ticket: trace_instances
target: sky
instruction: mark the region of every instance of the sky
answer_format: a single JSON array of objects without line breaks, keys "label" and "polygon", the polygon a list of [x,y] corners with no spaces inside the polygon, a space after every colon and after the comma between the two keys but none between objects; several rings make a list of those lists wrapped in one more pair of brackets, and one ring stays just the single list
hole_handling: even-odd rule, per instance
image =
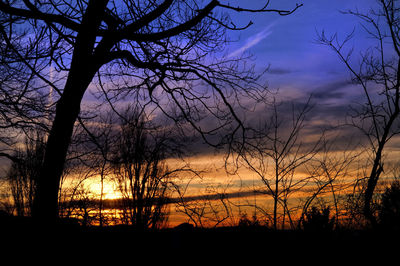
[{"label": "sky", "polygon": [[[244,15],[240,13],[232,14],[232,19],[239,25],[246,25],[251,20],[254,24],[244,31],[229,32],[229,37],[235,41],[228,47],[227,56],[236,56],[244,52],[254,56],[256,68],[260,70],[269,66],[269,70],[264,77],[271,91],[279,90],[278,98],[288,101],[305,101],[312,94],[315,111],[309,114],[311,119],[333,123],[343,122],[349,106],[360,102],[363,96],[361,88],[351,84],[350,73],[338,56],[328,47],[317,42],[318,36],[323,30],[328,36],[335,34],[342,40],[349,34],[354,31],[354,36],[348,44],[347,49],[354,49],[353,56],[353,62],[357,63],[359,53],[375,45],[375,41],[368,36],[362,27],[360,18],[353,15],[344,14],[340,11],[357,10],[367,12],[378,5],[376,0],[338,0],[334,1],[322,0],[281,0],[277,1],[271,1],[270,8],[290,9],[295,7],[298,2],[304,5],[289,16],[280,16],[274,13]],[[266,1],[258,0],[254,1],[247,1],[245,7],[252,8],[261,8]],[[242,1],[230,1],[234,7],[237,3],[243,5]]]},{"label": "sky", "polygon": [[[332,87],[336,87],[336,92],[346,85],[346,81],[349,77],[347,70],[336,55],[326,47],[316,42],[318,32],[325,31],[328,35],[338,33],[339,38],[343,38],[355,28],[355,35],[350,45],[354,45],[358,50],[368,47],[371,40],[367,39],[360,26],[360,20],[354,16],[340,13],[342,11],[358,9],[363,11],[369,6],[375,6],[376,0],[339,0],[335,1],[321,0],[305,0],[301,2],[297,0],[283,0],[279,1],[271,1],[271,7],[281,7],[286,8],[295,7],[297,3],[303,3],[302,7],[289,16],[280,16],[276,14],[261,14],[250,16],[237,14],[238,20],[244,24],[250,19],[255,23],[245,31],[229,33],[232,39],[238,38],[238,42],[232,44],[230,48],[232,55],[245,51],[254,55],[256,59],[256,65],[261,68],[269,63],[270,69],[266,77],[271,87],[288,90],[292,89],[296,91],[295,95],[302,95],[306,93],[313,92],[322,98],[327,98],[325,93],[334,98]],[[260,7],[264,1],[251,1],[250,6]],[[336,93],[337,97],[341,93]]]},{"label": "sky", "polygon": [[[233,13],[232,18],[237,26],[245,26],[251,20],[254,24],[244,31],[229,32],[230,39],[237,40],[228,46],[227,57],[237,56],[244,52],[254,55],[256,68],[260,70],[269,66],[269,70],[264,77],[268,84],[270,90],[279,90],[278,97],[284,101],[305,102],[312,93],[315,106],[309,117],[317,127],[322,127],[343,123],[349,110],[349,106],[362,102],[363,93],[360,87],[351,84],[349,71],[336,54],[327,47],[317,42],[318,34],[324,31],[328,36],[337,33],[339,39],[343,39],[354,30],[354,37],[348,44],[348,49],[354,48],[354,61],[356,63],[360,52],[374,45],[375,41],[370,38],[362,28],[360,19],[352,15],[342,13],[341,11],[356,10],[367,12],[378,3],[374,0],[279,0],[271,1],[270,8],[290,9],[301,3],[304,5],[289,16],[280,16],[274,13],[260,14],[251,14]],[[228,1],[233,6],[240,5],[249,8],[261,8],[266,1],[257,0],[253,1]],[[213,177],[218,176],[217,171],[210,173]],[[211,161],[204,159],[204,166]],[[353,130],[348,134],[354,134]],[[392,147],[397,143],[391,143]]]},{"label": "sky", "polygon": [[[250,21],[254,23],[249,28],[239,31],[228,31],[228,38],[232,41],[224,52],[228,58],[247,53],[253,55],[256,71],[261,71],[269,66],[269,69],[263,77],[271,91],[280,90],[276,97],[284,101],[305,102],[312,93],[312,100],[315,105],[313,111],[309,113],[308,118],[319,127],[335,125],[344,121],[350,105],[361,102],[362,90],[351,84],[349,71],[334,52],[328,47],[317,42],[318,34],[324,31],[328,36],[337,33],[339,38],[343,39],[350,33],[354,31],[354,37],[349,43],[348,49],[355,47],[355,60],[359,52],[375,44],[361,28],[360,19],[355,16],[341,13],[341,11],[356,10],[366,12],[377,5],[376,0],[338,0],[334,1],[322,0],[271,0],[269,8],[274,9],[293,9],[298,4],[304,4],[292,14],[285,16],[281,16],[276,13],[246,13],[230,12],[231,19],[238,27],[247,25]],[[265,4],[266,0],[255,0],[249,1],[223,1],[233,6],[239,6],[251,9],[259,9]],[[261,117],[259,113],[249,114],[249,117]],[[205,147],[204,152],[214,152]]]},{"label": "sky", "polygon": [[[246,26],[251,20],[253,24],[246,30],[228,32],[228,37],[232,40],[236,40],[229,45],[225,53],[228,58],[238,56],[245,52],[254,56],[254,63],[258,72],[269,66],[269,70],[263,77],[268,84],[271,91],[279,90],[278,98],[286,102],[305,102],[311,94],[316,105],[308,118],[318,127],[322,127],[343,122],[351,104],[359,103],[362,96],[362,90],[356,86],[350,83],[349,71],[334,52],[327,47],[317,43],[318,33],[324,31],[328,36],[337,33],[339,38],[343,39],[350,33],[354,31],[354,37],[349,43],[349,49],[355,47],[355,61],[357,61],[358,52],[366,49],[374,44],[373,40],[367,37],[360,24],[360,19],[354,16],[341,13],[340,11],[354,10],[367,11],[376,5],[376,0],[271,0],[270,8],[289,9],[296,7],[297,3],[304,5],[289,16],[280,16],[275,13],[260,14],[246,13],[232,13],[231,17],[237,26]],[[233,191],[242,190],[247,197],[246,189],[250,191],[259,178],[252,172],[244,168],[239,171],[237,175],[231,176],[224,169],[224,158],[214,153],[208,146],[198,154],[186,160],[197,170],[207,170],[206,174],[200,179],[189,181],[195,195],[204,188],[207,193],[218,193],[232,187]],[[256,9],[262,7],[266,0],[237,1],[222,1],[237,6]],[[107,187],[106,199],[116,197],[112,187]],[[174,158],[170,158],[167,162],[169,166],[181,165],[181,161],[174,162]],[[93,191],[99,190],[98,183],[93,182],[92,186]],[[252,114],[261,117],[265,112]]]},{"label": "sky", "polygon": [[[344,14],[339,11],[356,10],[363,12],[376,6],[376,0],[271,0],[270,8],[289,9],[296,7],[297,3],[304,5],[289,16],[280,16],[275,13],[260,14],[246,13],[232,13],[231,17],[237,26],[246,26],[251,20],[253,24],[246,30],[228,32],[228,37],[235,41],[231,43],[225,53],[228,58],[238,56],[245,52],[254,56],[254,63],[258,72],[269,66],[269,70],[263,77],[268,84],[271,91],[279,90],[278,98],[285,102],[305,102],[311,94],[316,105],[311,113],[309,118],[316,127],[325,127],[343,122],[351,104],[359,103],[362,96],[362,90],[350,82],[349,71],[334,52],[317,42],[318,34],[324,31],[328,36],[337,33],[339,38],[343,39],[350,33],[354,31],[354,37],[349,43],[349,49],[354,47],[355,62],[359,52],[366,49],[375,43],[366,35],[360,24],[360,19],[352,15]],[[242,168],[234,175],[229,175],[224,168],[224,158],[216,153],[208,146],[203,146],[202,150],[198,154],[186,159],[195,170],[206,171],[202,179],[186,180],[193,190],[188,196],[203,192],[214,193],[226,192],[228,187],[234,191],[241,190],[245,196],[261,179],[248,169]],[[223,1],[225,4],[229,2],[232,6],[240,6],[248,8],[261,8],[266,0],[253,0],[249,1],[237,0],[235,1]],[[173,168],[181,166],[183,162],[169,158],[166,163]],[[112,187],[107,188],[109,194],[104,197],[111,198],[116,197]],[[98,183],[93,182],[92,186],[93,191],[99,190]],[[262,111],[253,116],[265,117],[266,113]],[[308,138],[316,132],[312,130],[305,134]],[[284,109],[290,105],[283,105]]]},{"label": "sky", "polygon": [[[232,44],[230,48],[233,54],[246,50],[256,56],[258,65],[261,65],[266,62],[272,65],[272,74],[284,74],[295,72],[302,76],[320,74],[331,74],[335,72],[345,72],[344,68],[339,65],[336,56],[324,47],[316,43],[317,33],[324,29],[329,34],[337,33],[343,37],[356,27],[356,32],[353,44],[360,48],[364,48],[368,46],[365,36],[360,28],[360,20],[354,16],[340,13],[340,11],[355,10],[365,11],[372,7],[376,6],[376,0],[339,0],[335,1],[321,0],[282,0],[278,1],[271,1],[270,8],[288,8],[295,7],[297,2],[304,5],[289,16],[280,16],[275,13],[244,15],[240,13],[232,14],[232,19],[239,24],[245,25],[250,20],[255,24],[243,31],[229,33],[232,39],[240,38],[238,42]],[[256,8],[261,6],[265,1],[257,0],[250,2],[247,6]]]},{"label": "sky", "polygon": [[[245,30],[239,31],[228,31],[228,37],[234,41],[227,47],[226,56],[231,57],[239,56],[243,53],[248,53],[254,56],[254,63],[257,71],[261,71],[265,68],[270,67],[263,78],[268,83],[270,91],[279,90],[278,98],[286,102],[305,102],[311,94],[316,105],[309,118],[316,126],[320,127],[343,122],[349,109],[349,105],[360,102],[362,95],[361,89],[351,83],[349,71],[334,52],[317,42],[318,34],[324,31],[328,36],[337,33],[339,38],[343,39],[350,33],[354,31],[354,37],[349,43],[349,49],[354,47],[355,62],[359,52],[375,44],[364,32],[360,23],[360,19],[352,15],[344,14],[339,11],[356,10],[363,12],[376,6],[376,0],[270,0],[270,8],[285,9],[292,9],[298,4],[304,5],[288,16],[280,16],[275,13],[238,13],[232,12],[231,17],[237,26],[246,26],[251,20],[253,24]],[[254,186],[254,174],[245,169],[233,177],[226,173],[223,158],[213,153],[213,149],[204,149],[201,154],[188,159],[192,167],[202,170],[206,169],[209,173],[200,181],[193,181],[190,185],[195,188],[200,187],[214,186],[217,190],[222,190],[231,185],[236,188],[241,188],[244,183],[244,188]],[[248,8],[261,8],[267,0],[224,0],[223,3]],[[106,199],[115,197],[114,187],[106,186]],[[96,180],[92,185],[92,190],[96,191],[100,190],[99,184]],[[400,142],[394,142],[391,146],[399,151]],[[169,158],[171,164],[182,164]],[[253,116],[260,116],[256,112]]]},{"label": "sky", "polygon": [[[270,9],[285,9],[289,10],[295,8],[297,3],[303,5],[292,14],[285,16],[281,16],[275,13],[240,13],[232,12],[231,17],[237,26],[246,26],[251,20],[252,24],[248,29],[240,31],[228,31],[228,38],[233,41],[224,52],[228,58],[239,56],[244,52],[253,55],[256,72],[269,67],[263,78],[267,83],[271,91],[279,90],[278,98],[286,103],[292,101],[296,103],[305,102],[311,94],[316,105],[309,115],[315,129],[343,122],[351,104],[360,103],[362,96],[362,90],[350,82],[349,71],[334,52],[317,42],[318,34],[324,31],[328,36],[337,33],[339,38],[343,39],[350,33],[354,31],[354,37],[349,43],[349,49],[354,47],[355,62],[359,52],[374,45],[374,40],[367,37],[360,24],[360,19],[352,15],[344,14],[339,11],[356,10],[364,12],[377,5],[377,0],[270,0]],[[193,180],[190,184],[197,194],[197,189],[205,189],[209,193],[219,193],[227,188],[242,189],[244,196],[249,196],[247,192],[254,188],[255,181],[261,179],[248,169],[243,168],[235,175],[229,175],[224,168],[225,159],[208,146],[201,146],[205,148],[199,154],[192,157],[186,158],[194,169],[207,171],[202,179]],[[220,0],[225,4],[252,9],[259,9],[269,0]],[[115,184],[108,183],[105,188],[105,198],[110,199],[120,196],[115,193]],[[89,186],[91,191],[100,192],[99,180],[97,176]],[[167,163],[172,166],[182,166],[185,162],[168,158]],[[399,153],[400,141],[393,141],[390,147]],[[268,115],[262,110],[251,115],[255,117],[264,117]],[[89,102],[93,100],[88,92],[85,99]],[[305,137],[309,137],[317,131],[308,131]],[[287,103],[282,108],[290,107]]]},{"label": "sky", "polygon": [[[355,30],[354,38],[349,44],[360,50],[364,50],[371,45],[371,40],[367,38],[360,26],[360,20],[354,16],[340,13],[342,11],[358,9],[364,11],[376,5],[376,0],[271,0],[268,8],[289,10],[295,8],[297,4],[304,4],[292,14],[287,16],[281,16],[276,13],[250,13],[230,12],[232,20],[237,26],[246,26],[250,21],[254,22],[249,28],[239,31],[228,31],[228,38],[233,41],[224,52],[228,58],[247,53],[253,55],[256,71],[260,72],[269,66],[269,71],[262,77],[271,91],[279,90],[278,98],[288,100],[305,102],[312,93],[318,111],[310,114],[314,120],[336,121],[343,118],[349,105],[353,102],[359,102],[361,91],[350,84],[350,77],[349,72],[337,56],[327,47],[316,42],[318,34],[323,30],[329,35],[337,33],[340,39]],[[264,6],[266,0],[254,0],[250,1],[236,0],[227,0],[222,3],[252,9],[258,9]],[[86,100],[90,99],[90,94],[86,93]]]}]

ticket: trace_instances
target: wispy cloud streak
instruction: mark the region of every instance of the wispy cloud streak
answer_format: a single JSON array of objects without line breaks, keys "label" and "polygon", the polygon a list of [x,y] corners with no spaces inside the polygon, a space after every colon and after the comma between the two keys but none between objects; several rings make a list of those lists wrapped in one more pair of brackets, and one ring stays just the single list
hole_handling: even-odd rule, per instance
[{"label": "wispy cloud streak", "polygon": [[256,35],[251,37],[247,39],[246,43],[241,47],[228,55],[228,58],[240,55],[241,54],[250,48],[254,46],[273,33],[272,32],[271,28],[274,26],[275,23],[271,23],[261,31],[256,34]]}]

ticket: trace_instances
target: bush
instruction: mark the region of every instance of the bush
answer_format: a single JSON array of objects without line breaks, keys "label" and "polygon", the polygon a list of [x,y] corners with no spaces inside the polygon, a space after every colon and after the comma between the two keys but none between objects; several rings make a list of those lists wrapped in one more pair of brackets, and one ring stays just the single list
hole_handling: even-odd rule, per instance
[{"label": "bush", "polygon": [[334,217],[330,218],[330,208],[328,207],[324,208],[320,210],[316,207],[312,207],[311,210],[307,211],[305,214],[305,218],[302,223],[304,231],[332,231],[334,226],[335,221]]},{"label": "bush", "polygon": [[252,217],[252,220],[250,220],[247,216],[247,214],[243,214],[240,219],[238,225],[238,226],[242,228],[245,227],[257,227],[261,226],[259,220],[258,222],[258,218],[255,216]]},{"label": "bush", "polygon": [[389,230],[393,230],[400,231],[400,182],[395,180],[390,187],[386,188],[385,192],[382,194],[380,210],[379,211],[379,220],[381,227]]}]

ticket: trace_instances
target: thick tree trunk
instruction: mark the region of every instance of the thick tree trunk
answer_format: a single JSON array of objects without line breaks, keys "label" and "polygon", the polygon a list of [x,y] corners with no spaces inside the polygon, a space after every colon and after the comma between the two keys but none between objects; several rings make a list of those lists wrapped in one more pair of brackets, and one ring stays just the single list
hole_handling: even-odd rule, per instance
[{"label": "thick tree trunk", "polygon": [[64,168],[68,148],[70,144],[75,122],[80,112],[80,105],[84,94],[95,74],[102,65],[100,58],[95,58],[94,54],[96,45],[96,32],[101,23],[103,14],[108,1],[106,0],[91,0],[88,4],[86,11],[82,19],[81,26],[75,41],[73,54],[69,72],[63,93],[56,105],[56,112],[51,131],[48,137],[43,165],[41,170],[41,174],[38,180],[37,189],[32,215],[36,219],[47,224],[52,223],[58,218],[58,196],[61,178]]},{"label": "thick tree trunk", "polygon": [[80,104],[84,93],[91,79],[87,73],[85,78],[81,73],[88,72],[82,68],[80,73],[76,76],[70,75],[66,84],[63,95],[58,102],[56,108],[56,113],[50,133],[48,137],[44,161],[41,171],[40,177],[38,181],[37,191],[32,215],[43,220],[50,222],[58,217],[58,197],[60,181],[63,171],[67,153],[74,127],[75,122],[80,112]]}]

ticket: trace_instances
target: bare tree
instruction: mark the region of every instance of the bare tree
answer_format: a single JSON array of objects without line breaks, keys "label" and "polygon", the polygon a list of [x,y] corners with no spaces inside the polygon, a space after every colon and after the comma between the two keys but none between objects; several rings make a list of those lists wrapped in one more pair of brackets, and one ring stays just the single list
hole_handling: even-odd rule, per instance
[{"label": "bare tree", "polygon": [[303,130],[307,123],[306,118],[307,113],[311,110],[312,106],[309,99],[297,112],[293,104],[291,116],[287,116],[287,110],[283,110],[278,102],[273,101],[271,115],[257,135],[255,136],[251,145],[253,148],[248,150],[246,154],[242,154],[245,165],[259,177],[265,186],[265,193],[272,196],[273,200],[273,206],[272,223],[274,228],[277,229],[279,216],[278,209],[280,205],[282,209],[282,226],[284,226],[286,215],[291,225],[294,226],[293,221],[288,203],[289,198],[293,193],[297,192],[309,182],[309,177],[303,178],[295,175],[297,169],[310,161],[317,154],[319,144],[321,139],[314,140],[316,143],[303,143],[301,139]]},{"label": "bare tree", "polygon": [[[19,159],[15,157],[18,144],[24,142],[23,135],[26,135],[27,138],[32,137],[31,133],[39,130],[44,132],[48,131],[48,126],[47,119],[52,108],[49,103],[43,84],[38,84],[37,79],[31,70],[27,65],[16,63],[23,58],[14,54],[13,49],[13,44],[17,47],[30,46],[26,43],[23,43],[21,39],[25,38],[27,33],[21,32],[21,36],[12,43],[6,38],[4,38],[3,25],[0,29],[0,95],[0,156],[5,157],[17,164]],[[38,59],[28,56],[28,52],[29,48],[26,48],[26,56],[25,60],[30,61],[32,65],[36,65]]]},{"label": "bare tree", "polygon": [[[173,201],[174,204],[178,213],[183,213],[192,224],[196,227],[202,228],[207,227],[216,227],[221,225],[234,224],[235,214],[233,209],[234,205],[230,201],[228,191],[230,187],[229,185],[222,186],[204,185],[204,191],[198,190],[195,195],[191,195],[188,191],[191,181],[195,178],[191,178],[185,185],[175,186],[175,190],[178,196]],[[194,177],[200,177],[198,172],[191,171],[194,175]]]},{"label": "bare tree", "polygon": [[[226,41],[225,34],[226,30],[242,30],[251,25],[238,26],[229,18],[229,12],[246,13],[276,13],[280,15],[289,15],[301,5],[296,6],[291,10],[269,9],[269,1],[260,9],[249,9],[242,6],[234,7],[216,0],[202,1],[181,1],[177,0],[153,1],[115,1],[111,0],[69,1],[0,1],[0,33],[5,50],[2,56],[4,62],[28,69],[29,76],[47,87],[51,87],[55,93],[55,111],[47,143],[44,163],[38,184],[38,192],[33,215],[54,221],[58,214],[57,202],[60,179],[75,123],[80,114],[82,98],[97,73],[101,81],[111,85],[104,97],[111,103],[120,97],[147,94],[151,101],[168,116],[168,106],[174,105],[182,118],[209,143],[214,145],[208,137],[221,128],[229,130],[229,136],[242,136],[244,127],[234,109],[236,100],[243,94],[249,97],[258,97],[260,92],[255,83],[255,77],[250,70],[243,69],[242,60],[234,59],[216,59],[213,55],[223,50]],[[217,127],[204,129],[198,122],[207,115],[211,115],[220,121]],[[49,69],[53,65],[59,79],[51,81]],[[200,88],[209,87],[209,91]],[[222,139],[230,141],[232,137]],[[23,86],[19,91],[30,86]]]},{"label": "bare tree", "polygon": [[10,186],[17,216],[21,216],[30,215],[32,210],[37,184],[37,179],[38,179],[44,156],[45,140],[39,130],[30,134],[25,140],[25,144],[24,148],[18,151],[14,156],[17,160],[13,161],[8,172],[8,181]]},{"label": "bare tree", "polygon": [[364,134],[367,139],[371,155],[371,165],[364,193],[364,215],[372,225],[376,225],[376,217],[371,206],[374,192],[384,168],[383,155],[388,142],[400,132],[398,127],[400,110],[400,45],[399,2],[392,0],[378,0],[379,7],[364,14],[357,10],[345,12],[361,19],[363,23],[363,29],[376,41],[376,45],[362,53],[360,63],[354,64],[351,57],[353,49],[346,50],[346,44],[352,37],[352,33],[341,42],[336,34],[328,38],[323,31],[318,38],[321,43],[330,47],[339,57],[351,73],[353,82],[361,87],[365,98],[365,104],[362,104],[360,109],[354,109],[355,113],[352,117],[352,123]]},{"label": "bare tree", "polygon": [[96,136],[91,136],[91,140],[96,142],[99,146],[97,157],[97,169],[99,170],[101,189],[100,193],[99,206],[99,223],[101,227],[105,219],[103,215],[103,207],[104,188],[105,182],[109,182],[112,181],[107,178],[112,172],[112,167],[110,164],[110,157],[112,156],[112,152],[113,144],[115,140],[115,136],[113,128],[114,125],[110,122],[111,117],[108,117],[106,121],[103,121],[102,126],[96,125],[96,131],[101,133]]},{"label": "bare tree", "polygon": [[[348,195],[358,178],[357,174],[358,170],[354,166],[357,159],[359,159],[362,152],[357,149],[359,144],[353,140],[352,140],[345,146],[342,139],[333,138],[329,140],[323,140],[319,153],[313,159],[310,163],[306,165],[307,171],[310,177],[311,190],[305,198],[302,208],[302,212],[299,221],[299,225],[300,227],[310,208],[320,197],[323,207],[325,208],[333,206],[336,224],[340,222],[340,216],[343,210],[343,205],[341,201],[343,200],[343,194]],[[343,147],[337,147],[338,144]]]},{"label": "bare tree", "polygon": [[113,116],[113,112],[106,112],[95,115],[89,115],[89,117],[96,117],[96,120],[92,121],[81,118],[78,119],[80,123],[79,127],[81,130],[81,139],[79,142],[79,153],[81,153],[84,159],[80,159],[84,169],[79,171],[88,172],[92,172],[92,175],[100,177],[100,190],[99,195],[92,195],[91,201],[98,200],[98,215],[99,225],[102,227],[106,218],[103,214],[104,206],[104,188],[106,183],[112,181],[110,176],[113,174],[112,163],[113,152],[116,152],[117,147],[116,143],[118,142],[120,134],[117,134],[117,119]]},{"label": "bare tree", "polygon": [[131,224],[139,229],[158,228],[164,222],[167,217],[167,202],[168,198],[170,177],[171,173],[168,169],[164,162],[168,152],[168,137],[159,128],[152,126],[143,113],[136,109],[128,110],[124,114],[124,120],[121,121],[121,125],[118,143],[115,147],[115,155],[113,159],[113,164],[115,179],[122,195],[123,211],[123,219],[125,223]]},{"label": "bare tree", "polygon": [[[104,141],[104,134],[109,134],[108,126],[94,122],[95,125],[88,124],[83,123],[83,118],[79,118],[79,123],[74,129],[67,155],[66,160],[60,182],[58,197],[59,213],[59,217],[68,219],[80,217],[85,218],[87,222],[89,217],[79,212],[86,211],[90,204],[91,212],[94,212],[96,199],[94,193],[89,191],[88,185],[100,175],[100,182],[102,183],[106,171],[102,154],[98,145]],[[98,132],[96,145],[92,142],[92,136],[87,133],[91,133]],[[88,131],[88,126],[97,128],[96,130]],[[99,202],[101,208],[102,201]],[[84,221],[82,224],[86,224]],[[107,140],[107,142],[112,140]]]}]

